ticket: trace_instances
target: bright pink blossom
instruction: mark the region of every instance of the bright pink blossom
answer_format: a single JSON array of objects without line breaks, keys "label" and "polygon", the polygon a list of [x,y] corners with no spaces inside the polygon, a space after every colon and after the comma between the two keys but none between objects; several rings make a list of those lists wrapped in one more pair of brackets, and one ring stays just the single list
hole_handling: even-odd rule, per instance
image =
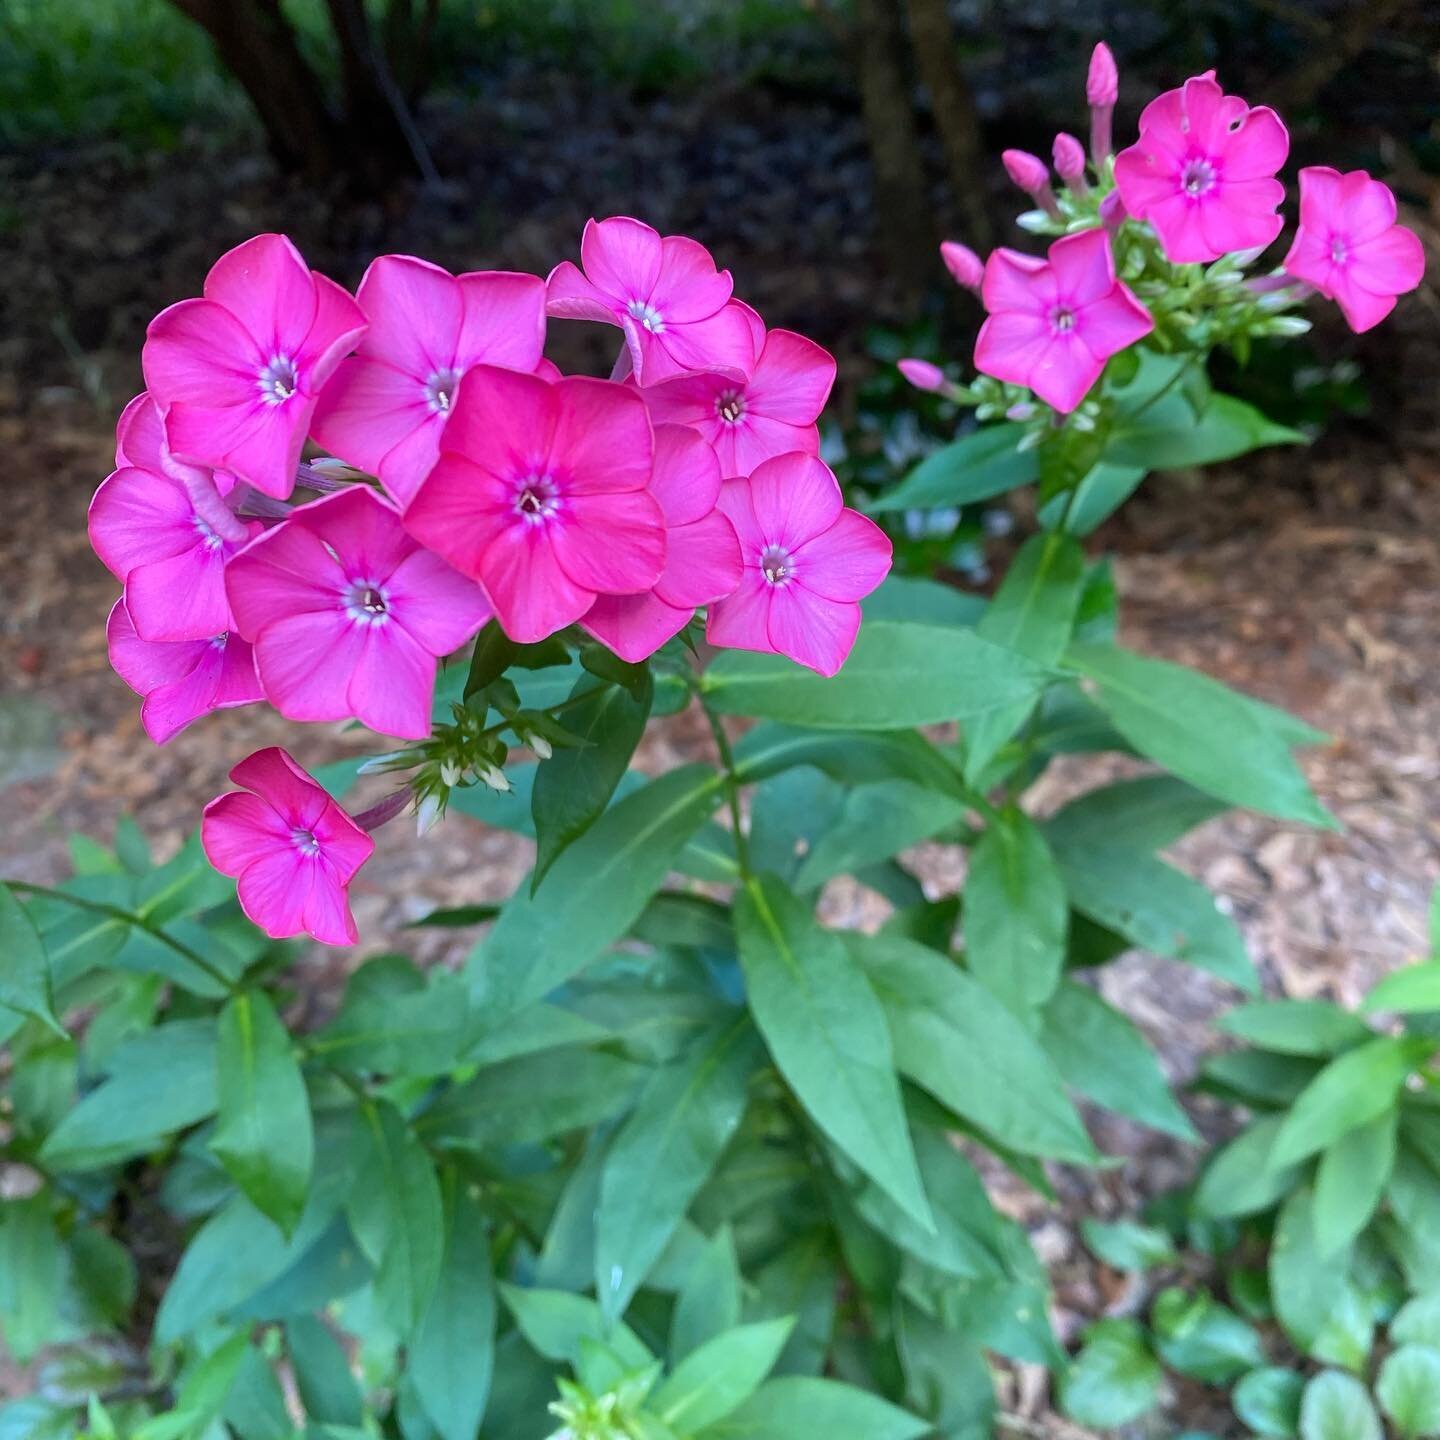
[{"label": "bright pink blossom", "polygon": [[1055,241],[1046,261],[1005,249],[995,250],[987,264],[982,296],[989,315],[976,341],[976,368],[998,379],[1027,386],[1058,411],[1069,412],[1077,406],[1103,370],[1106,359],[1151,332],[1154,323],[1145,307],[1116,276],[1109,238],[1103,230],[1087,230]]},{"label": "bright pink blossom", "polygon": [[1398,295],[1414,290],[1423,278],[1424,250],[1416,233],[1396,223],[1396,200],[1390,189],[1361,170],[1343,174],[1329,167],[1310,167],[1300,170],[1300,226],[1283,264],[1287,273],[1305,281],[1339,305],[1351,329],[1359,333],[1374,327],[1393,310]]},{"label": "bright pink blossom", "polygon": [[732,593],[741,580],[741,559],[734,528],[717,506],[723,473],[714,449],[692,428],[669,424],[656,427],[653,471],[649,489],[662,510],[666,529],[666,563],[662,577],[648,593],[635,595],[601,595],[583,619],[583,626],[625,660],[637,664],[682,630],[697,608]]},{"label": "bright pink blossom", "polygon": [[287,719],[326,722],[353,717],[379,733],[413,739],[428,736],[437,658],[456,650],[482,626],[492,613],[483,592],[414,540],[404,529],[397,511],[370,488],[355,485],[295,509],[286,520],[250,544],[227,568],[227,588],[239,631],[254,643],[258,670],[268,698]]},{"label": "bright pink blossom", "polygon": [[1109,47],[1100,41],[1093,50],[1088,69],[1086,87],[1087,102],[1091,108],[1091,154],[1098,171],[1112,151],[1112,121],[1114,107],[1118,99],[1118,68]]},{"label": "bright pink blossom", "polygon": [[643,393],[655,422],[684,424],[696,430],[715,447],[724,476],[747,475],[763,460],[796,450],[818,454],[819,436],[816,423],[832,389],[837,363],[821,346],[791,331],[766,329],[756,312],[737,303],[751,324],[756,361],[750,380],[742,382],[717,374],[687,376],[647,388]]},{"label": "bright pink blossom", "polygon": [[[146,394],[128,404],[117,430],[117,461],[121,465],[101,484],[91,502],[87,524],[92,545],[105,566],[126,585],[128,614],[143,639],[156,642],[203,641],[230,628],[231,620],[223,579],[224,567],[243,543],[261,529],[259,523],[242,523],[226,512],[228,534],[220,534],[199,511],[185,484],[161,467],[177,468],[163,454],[163,437],[158,412]],[[209,491],[215,504],[223,505],[211,484]],[[230,477],[220,477],[229,489]]]},{"label": "bright pink blossom", "polygon": [[1156,230],[1167,258],[1176,263],[1209,262],[1226,253],[1268,246],[1279,233],[1283,222],[1276,210],[1284,197],[1284,187],[1275,177],[1288,156],[1289,136],[1279,117],[1270,107],[1251,107],[1241,97],[1225,95],[1211,71],[1153,99],[1141,114],[1139,140],[1116,158],[1114,177],[1129,215],[1148,221]]},{"label": "bright pink blossom", "polygon": [[273,747],[255,752],[230,771],[230,779],[245,789],[221,795],[206,805],[201,828],[202,845],[211,864],[223,874],[237,878],[238,901],[247,917],[273,939],[307,933],[324,944],[355,944],[359,937],[348,899],[348,885],[373,852],[374,843],[337,802],[281,748]]},{"label": "bright pink blossom", "polygon": [[946,241],[939,246],[942,259],[951,276],[959,285],[978,294],[984,276],[984,261],[970,248],[958,242]]},{"label": "bright pink blossom", "polygon": [[266,494],[284,499],[294,488],[297,465],[321,387],[364,332],[366,320],[351,295],[307,266],[291,242],[281,235],[257,235],[220,258],[205,279],[204,298],[181,301],[161,312],[150,324],[141,357],[148,389],[161,409],[170,450],[181,460],[228,470]]},{"label": "bright pink blossom", "polygon": [[141,721],[151,740],[161,745],[198,718],[216,709],[233,708],[265,699],[255,668],[251,646],[237,635],[222,632],[203,639],[156,643],[138,637],[122,596],[113,606],[105,627],[110,664],[123,681],[142,698]]},{"label": "bright pink blossom", "polygon": [[333,454],[379,477],[399,503],[406,504],[438,456],[440,439],[461,376],[473,365],[484,363],[532,373],[539,364],[545,336],[546,285],[537,276],[507,272],[476,272],[455,276],[431,263],[402,254],[378,257],[367,270],[355,297],[370,324],[354,356],[343,360],[321,396],[312,427],[313,437]]},{"label": "bright pink blossom", "polygon": [[708,608],[707,638],[713,645],[782,654],[825,676],[840,670],[854,642],[862,616],[858,601],[877,587],[891,568],[892,545],[874,522],[843,506],[839,486],[830,470],[816,458],[802,453],[768,459],[748,478],[727,479],[718,502],[739,536],[744,573],[736,592]]},{"label": "bright pink blossom", "polygon": [[683,374],[715,372],[743,382],[750,375],[755,359],[749,321],[741,309],[731,305],[732,283],[729,271],[717,271],[711,254],[695,240],[680,236],[660,236],[652,227],[627,217],[614,217],[602,221],[588,220],[581,242],[582,271],[569,261],[560,262],[548,276],[548,311],[553,316],[606,322],[622,327],[637,382],[645,387]]},{"label": "bright pink blossom", "polygon": [[665,566],[665,521],[660,507],[647,491],[653,460],[652,425],[640,394],[627,386],[586,377],[546,380],[481,365],[465,376],[444,434],[440,459],[404,512],[408,530],[462,572],[483,584],[505,633],[521,643],[536,642],[583,617],[600,594],[643,594],[659,582]]}]

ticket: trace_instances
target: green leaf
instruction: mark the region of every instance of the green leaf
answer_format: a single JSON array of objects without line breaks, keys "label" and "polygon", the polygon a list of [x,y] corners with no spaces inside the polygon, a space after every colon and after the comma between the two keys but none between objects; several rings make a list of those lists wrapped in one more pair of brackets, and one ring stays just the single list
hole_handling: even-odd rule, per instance
[{"label": "green leaf", "polygon": [[1390,1109],[1339,1138],[1322,1153],[1316,1175],[1313,1221],[1317,1246],[1322,1255],[1332,1255],[1350,1244],[1367,1225],[1379,1203],[1392,1172],[1396,1151],[1396,1110]]},{"label": "green leaf", "polygon": [[297,1316],[285,1324],[285,1336],[298,1390],[308,1418],[313,1423],[360,1427],[364,1417],[364,1402],[345,1351],[333,1333],[319,1320],[310,1316]]},{"label": "green leaf", "polygon": [[1300,1440],[1383,1440],[1381,1423],[1365,1387],[1352,1376],[1329,1369],[1316,1376],[1306,1385],[1301,1405],[1300,1424]]},{"label": "green leaf", "polygon": [[825,729],[892,730],[953,720],[968,723],[989,712],[1034,698],[1047,678],[1043,670],[1014,653],[980,639],[973,631],[930,625],[883,621],[863,623],[855,646],[841,671],[831,679],[820,676],[781,656],[725,650],[704,673],[701,683],[710,705],[720,713],[751,716]]},{"label": "green leaf", "polygon": [[1074,907],[1095,922],[1117,932],[1137,946],[1161,956],[1176,959],[1209,972],[1248,992],[1259,989],[1259,980],[1234,920],[1219,911],[1210,892],[1201,884],[1148,853],[1126,848],[1122,842],[1078,846],[1051,838],[1053,852]]},{"label": "green leaf", "polygon": [[1252,1370],[1233,1387],[1232,1402],[1236,1416],[1255,1434],[1280,1440],[1295,1440],[1300,1420],[1301,1400],[1305,1385],[1304,1379],[1298,1372],[1277,1366],[1268,1366]]},{"label": "green leaf", "polygon": [[108,1078],[79,1102],[50,1134],[41,1150],[41,1160],[52,1170],[64,1172],[103,1167],[157,1147],[165,1136],[213,1115],[218,1105],[215,1021],[208,1019],[171,1021],[120,1045],[107,1061]]},{"label": "green leaf", "polygon": [[1402,1014],[1440,1012],[1440,961],[1430,961],[1403,967],[1383,977],[1372,989],[1361,1004],[1362,1013],[1388,1012]]},{"label": "green leaf", "polygon": [[646,784],[610,808],[552,867],[545,897],[516,894],[505,906],[489,935],[472,954],[467,969],[473,1009],[489,1030],[499,1029],[513,1015],[586,966],[629,929],[670,870],[681,848],[717,808],[722,797],[721,779],[708,765],[686,765]]},{"label": "green leaf", "polygon": [[794,1440],[801,1436],[823,1437],[827,1440],[914,1440],[931,1433],[930,1425],[873,1394],[836,1380],[792,1375],[768,1381],[721,1421],[698,1432],[696,1440]]},{"label": "green leaf", "polygon": [[738,1324],[741,1316],[740,1274],[733,1236],[729,1226],[723,1226],[708,1240],[690,1267],[683,1286],[677,1295],[670,1328],[669,1354],[672,1362],[684,1357],[712,1338]]},{"label": "green leaf", "polygon": [[1433,1436],[1440,1433],[1440,1351],[1425,1346],[1412,1344],[1401,1347],[1388,1356],[1381,1367],[1376,1384],[1376,1395],[1381,1407],[1403,1437]]},{"label": "green leaf", "polygon": [[405,1338],[412,1334],[427,1308],[440,1274],[445,1232],[441,1194],[433,1162],[393,1106],[383,1100],[363,1105],[359,1170],[346,1209],[359,1245],[375,1267],[376,1299],[386,1320]]},{"label": "green leaf", "polygon": [[7,885],[0,884],[0,956],[5,957],[0,967],[0,1005],[36,1019],[61,1035],[66,1033],[54,1013],[50,964],[43,943],[30,916]]},{"label": "green leaf", "polygon": [[264,992],[252,991],[233,996],[221,1012],[218,1024],[218,1116],[209,1148],[259,1211],[269,1216],[287,1235],[293,1232],[303,1210],[313,1163],[313,1133],[309,1100],[289,1035]]},{"label": "green leaf", "polygon": [[1296,1174],[1294,1167],[1273,1166],[1271,1157],[1276,1138],[1284,1122],[1282,1115],[1257,1118],[1238,1136],[1215,1153],[1206,1167],[1196,1191],[1195,1204],[1201,1215],[1216,1219],[1231,1218],[1257,1213],[1268,1208],[1290,1192]]},{"label": "green leaf", "polygon": [[1061,1378],[1060,1401],[1063,1412],[1078,1423],[1104,1430],[1123,1426],[1147,1413],[1158,1401],[1162,1370],[1146,1345],[1139,1322],[1127,1319],[1106,1319],[1093,1324],[1086,1332],[1084,1345]]},{"label": "green leaf", "polygon": [[654,687],[648,668],[642,668],[636,690],[595,681],[587,676],[578,682],[571,698],[588,694],[590,698],[566,712],[563,726],[582,742],[578,747],[557,749],[551,758],[540,763],[532,792],[532,808],[537,840],[537,856],[531,879],[532,895],[562,852],[594,823],[607,807],[642,735],[653,703]]},{"label": "green leaf", "polygon": [[1407,1078],[1432,1049],[1429,1041],[1379,1036],[1331,1061],[1306,1087],[1292,1106],[1274,1146],[1272,1165],[1281,1166],[1296,1163],[1332,1144],[1349,1131],[1372,1120],[1393,1106]]},{"label": "green leaf", "polygon": [[1298,1348],[1308,1353],[1330,1316],[1345,1298],[1349,1259],[1348,1252],[1326,1256],[1319,1249],[1314,1230],[1314,1196],[1306,1186],[1293,1192],[1280,1210],[1269,1261],[1271,1293],[1278,1321]]},{"label": "green leaf", "polygon": [[828,1227],[801,1232],[752,1274],[754,1297],[745,1308],[744,1317],[752,1321],[793,1315],[797,1323],[771,1374],[820,1375],[827,1362],[834,1338],[839,1293],[843,1283],[833,1234]]},{"label": "green leaf", "polygon": [[1172,775],[1145,775],[1092,789],[1064,805],[1042,827],[1053,845],[1075,851],[1095,845],[1114,846],[1116,835],[1123,835],[1125,846],[1136,851],[1163,850],[1193,829],[1224,813],[1228,806]]},{"label": "green leaf", "polygon": [[818,926],[810,912],[770,877],[749,882],[736,898],[735,925],[751,1011],[777,1065],[816,1124],[904,1210],[926,1227],[932,1224],[904,1114],[885,1016],[862,970],[854,963],[839,936]]},{"label": "green leaf", "polygon": [[982,1346],[914,1306],[901,1300],[895,1311],[896,1343],[905,1377],[907,1402],[924,1414],[947,1440],[991,1440],[997,1406],[994,1380]]},{"label": "green leaf", "polygon": [[761,1053],[747,1016],[701,1035],[676,1061],[658,1069],[644,1087],[635,1110],[615,1136],[602,1170],[596,1228],[595,1278],[597,1295],[607,1322],[620,1316],[662,1252],[738,1125],[745,1108],[749,1081]]},{"label": "green leaf", "polygon": [[911,730],[845,733],[762,722],[746,733],[734,747],[737,779],[742,783],[759,782],[799,766],[811,766],[842,785],[858,786],[890,780],[906,780],[961,798],[964,793],[958,774],[937,748],[921,735]]},{"label": "green leaf", "polygon": [[1004,423],[983,427],[931,453],[897,485],[870,502],[866,508],[872,513],[911,509],[958,506],[989,499],[1034,481],[1038,476],[1038,458],[1034,450],[1019,450],[1017,446],[1025,431],[1019,425]]},{"label": "green leaf", "polygon": [[1224,394],[1213,394],[1198,420],[1184,395],[1176,389],[1140,409],[1131,420],[1121,415],[1104,449],[1107,462],[1116,465],[1136,465],[1159,471],[1197,467],[1235,458],[1256,449],[1273,445],[1306,443],[1306,437],[1299,431],[1274,423],[1249,404]]},{"label": "green leaf", "polygon": [[1335,1365],[1358,1374],[1364,1374],[1374,1339],[1373,1303],[1348,1282],[1343,1288],[1340,1298],[1323,1322],[1309,1348],[1310,1357],[1324,1364]]},{"label": "green leaf", "polygon": [[667,1425],[691,1434],[724,1418],[754,1393],[775,1364],[795,1322],[791,1316],[735,1327],[711,1339],[683,1359],[647,1403]]},{"label": "green leaf", "polygon": [[1037,517],[1047,529],[1059,528],[1062,522],[1068,534],[1082,538],[1089,535],[1129,498],[1149,472],[1139,465],[1119,465],[1103,459],[1091,468],[1073,492],[1054,496],[1041,505]]},{"label": "green leaf", "polygon": [[619,1322],[607,1327],[596,1302],[584,1296],[554,1290],[528,1289],[501,1284],[500,1293],[521,1331],[533,1349],[548,1359],[580,1365],[582,1340],[598,1341],[610,1347],[627,1367],[638,1370],[650,1365],[655,1358],[627,1326]]},{"label": "green leaf", "polygon": [[1082,1233],[1086,1246],[1095,1256],[1114,1269],[1130,1272],[1138,1272],[1169,1263],[1177,1257],[1168,1233],[1160,1229],[1126,1221],[1107,1223],[1088,1218],[1082,1221]]},{"label": "green leaf", "polygon": [[51,1190],[42,1189],[31,1195],[0,1202],[0,1331],[9,1350],[20,1364],[26,1364],[42,1346],[61,1338],[58,1302],[63,1282],[65,1256],[51,1211],[54,1200]]},{"label": "green leaf", "polygon": [[1074,645],[1067,653],[1064,663],[1095,684],[1095,698],[1122,734],[1144,755],[1204,791],[1226,801],[1281,818],[1333,827],[1333,820],[1315,798],[1291,753],[1292,734],[1265,710],[1206,675],[1166,662],[1147,658],[1110,645]]},{"label": "green leaf", "polygon": [[1068,1087],[1100,1105],[1157,1130],[1192,1141],[1198,1138],[1188,1117],[1172,1093],[1155,1053],[1130,1019],[1108,1005],[1096,991],[1073,980],[1063,980],[1043,1010],[1040,1043]]},{"label": "green leaf", "polygon": [[1015,1152],[1084,1164],[1093,1163],[1096,1154],[1078,1115],[1066,1095],[1058,1072],[1023,1023],[947,957],[914,942],[883,935],[847,937],[883,1006],[898,1063],[905,1074],[955,1112]]},{"label": "green leaf", "polygon": [[986,609],[984,597],[962,591],[953,585],[929,579],[903,575],[893,572],[864,600],[865,621],[910,621],[936,625],[973,626]]},{"label": "green leaf", "polygon": [[252,1344],[243,1357],[222,1410],[222,1417],[230,1428],[244,1440],[292,1440],[295,1430],[286,1407],[285,1397],[272,1367]]},{"label": "green leaf", "polygon": [[463,1184],[454,1185],[447,1209],[447,1229],[441,1275],[409,1352],[409,1374],[420,1402],[444,1440],[473,1440],[486,1407],[494,1361],[496,1302],[490,1247],[483,1213]]},{"label": "green leaf", "polygon": [[1239,1007],[1220,1017],[1216,1023],[1221,1030],[1266,1050],[1303,1056],[1328,1056],[1372,1038],[1373,1033],[1351,1013],[1328,1001],[1280,999],[1255,1002]]},{"label": "green leaf", "polygon": [[1413,1343],[1440,1350],[1440,1293],[1413,1297],[1396,1314],[1389,1328],[1389,1337],[1393,1343]]},{"label": "green leaf", "polygon": [[1063,969],[1068,930],[1069,908],[1064,882],[1041,831],[1019,809],[1010,809],[990,825],[972,851],[964,894],[964,916],[967,965],[981,983],[1019,1015],[1045,1003],[1053,994]]},{"label": "green leaf", "polygon": [[1157,1295],[1151,1314],[1157,1352],[1166,1365],[1175,1371],[1210,1384],[1227,1384],[1265,1361],[1265,1349],[1259,1333],[1252,1325],[1204,1293],[1190,1294],[1175,1286]]}]

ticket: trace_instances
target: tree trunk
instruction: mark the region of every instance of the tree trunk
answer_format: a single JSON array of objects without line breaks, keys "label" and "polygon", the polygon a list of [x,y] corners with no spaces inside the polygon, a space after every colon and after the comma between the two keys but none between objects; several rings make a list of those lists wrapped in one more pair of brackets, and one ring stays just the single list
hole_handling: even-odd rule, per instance
[{"label": "tree trunk", "polygon": [[984,178],[985,152],[973,95],[958,62],[957,44],[945,0],[907,0],[911,43],[921,79],[929,95],[935,126],[942,144],[956,214],[965,231],[959,238],[983,254],[993,241],[993,228],[986,197]]},{"label": "tree trunk", "polygon": [[931,269],[935,237],[906,64],[905,40],[898,0],[856,0],[854,41],[863,112],[874,175],[876,219],[882,245],[893,275],[912,296],[924,290]]},{"label": "tree trunk", "polygon": [[172,0],[178,9],[208,32],[222,62],[242,86],[255,109],[277,161],[284,167],[321,179],[343,166],[339,129],[324,103],[321,83],[301,55],[294,34],[280,10],[278,0]]}]

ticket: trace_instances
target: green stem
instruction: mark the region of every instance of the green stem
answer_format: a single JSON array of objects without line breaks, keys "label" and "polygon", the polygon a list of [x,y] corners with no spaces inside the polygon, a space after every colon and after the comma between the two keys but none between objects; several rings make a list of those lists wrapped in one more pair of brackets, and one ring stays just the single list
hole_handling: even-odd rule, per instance
[{"label": "green stem", "polygon": [[704,695],[696,689],[697,698],[714,738],[725,777],[736,847],[737,861],[742,879],[749,881],[753,876],[750,861],[747,836],[743,827],[740,803],[740,784],[730,743],[719,718],[706,702]]}]

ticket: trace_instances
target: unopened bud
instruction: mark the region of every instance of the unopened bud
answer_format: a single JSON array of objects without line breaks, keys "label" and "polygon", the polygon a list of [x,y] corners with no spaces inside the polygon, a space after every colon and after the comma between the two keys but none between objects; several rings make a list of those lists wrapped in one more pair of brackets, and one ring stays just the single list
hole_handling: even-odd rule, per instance
[{"label": "unopened bud", "polygon": [[1084,149],[1079,140],[1067,133],[1061,132],[1054,138],[1052,154],[1055,169],[1070,190],[1080,196],[1089,191],[1085,173],[1086,161]]},{"label": "unopened bud", "polygon": [[418,838],[422,838],[435,828],[442,817],[443,811],[438,795],[427,794],[420,801],[416,810],[416,829]]},{"label": "unopened bud", "polygon": [[1112,128],[1113,110],[1118,98],[1118,69],[1112,54],[1105,42],[1099,42],[1092,53],[1086,84],[1087,101],[1091,108],[1091,157],[1098,171],[1113,150]]},{"label": "unopened bud", "polygon": [[370,757],[360,764],[357,769],[357,775],[368,775],[378,773],[382,773],[404,757],[405,751],[396,751]]},{"label": "unopened bud", "polygon": [[1005,417],[1009,420],[1017,422],[1027,421],[1033,418],[1037,412],[1036,406],[1030,402],[1020,402],[1009,407],[1005,413]]},{"label": "unopened bud", "polygon": [[945,375],[939,367],[928,361],[914,357],[901,359],[897,363],[897,367],[905,379],[916,389],[926,392],[937,392],[944,388],[946,381]]},{"label": "unopened bud", "polygon": [[446,760],[441,763],[440,773],[443,783],[448,787],[455,787],[459,782],[462,774],[461,767],[452,760]]},{"label": "unopened bud", "polygon": [[945,241],[939,246],[942,260],[953,279],[961,286],[978,294],[984,277],[985,264],[974,251],[959,242]]},{"label": "unopened bud", "polygon": [[1105,228],[1113,234],[1129,216],[1118,189],[1108,193],[1101,202],[1099,209],[1099,216]]},{"label": "unopened bud", "polygon": [[490,789],[503,793],[510,791],[512,787],[508,779],[502,770],[493,765],[486,765],[478,771],[479,778]]},{"label": "unopened bud", "polygon": [[1028,152],[1015,149],[1008,149],[1002,152],[1002,160],[1008,176],[1014,184],[1032,198],[1045,213],[1053,218],[1060,218],[1058,203],[1051,187],[1048,169],[1038,157]]},{"label": "unopened bud", "polygon": [[337,458],[329,457],[319,457],[308,462],[310,469],[322,477],[334,481],[358,480],[364,478],[366,473]]},{"label": "unopened bud", "polygon": [[529,737],[529,746],[539,760],[549,760],[553,754],[553,746],[542,734],[536,733]]}]

